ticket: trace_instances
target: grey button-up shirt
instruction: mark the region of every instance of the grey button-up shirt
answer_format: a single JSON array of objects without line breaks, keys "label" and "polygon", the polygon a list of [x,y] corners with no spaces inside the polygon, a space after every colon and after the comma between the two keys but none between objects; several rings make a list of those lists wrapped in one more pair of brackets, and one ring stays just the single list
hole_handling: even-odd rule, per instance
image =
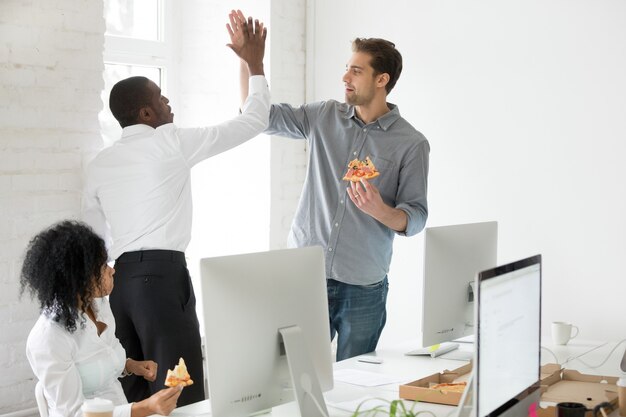
[{"label": "grey button-up shirt", "polygon": [[427,204],[427,181],[430,147],[425,137],[400,116],[397,106],[387,103],[392,110],[367,126],[357,117],[353,106],[331,100],[308,104],[295,108],[287,104],[272,105],[269,126],[265,133],[297,139],[307,139],[310,147],[308,166],[302,193],[289,236],[289,245],[298,247],[318,245],[324,247],[327,278],[354,285],[368,285],[381,281],[388,272],[391,259],[394,231],[358,209],[347,196],[348,182],[341,180],[351,160],[369,157],[380,172],[379,176],[369,181],[378,188],[385,203],[406,212],[408,219],[407,229],[400,235],[411,236],[424,229],[428,213]]}]

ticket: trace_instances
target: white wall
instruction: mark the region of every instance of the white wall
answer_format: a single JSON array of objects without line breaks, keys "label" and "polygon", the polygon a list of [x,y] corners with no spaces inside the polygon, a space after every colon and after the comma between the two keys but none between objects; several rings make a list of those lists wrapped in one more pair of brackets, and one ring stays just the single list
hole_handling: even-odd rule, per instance
[{"label": "white wall", "polygon": [[0,380],[0,414],[34,407],[34,379],[25,355],[25,340],[38,315],[38,309],[28,296],[18,298],[21,257],[29,239],[40,230],[61,219],[79,217],[82,182],[82,163],[84,156],[101,145],[99,130],[98,113],[102,106],[99,95],[103,85],[102,73],[103,67],[102,59],[104,24],[101,2],[74,0],[57,1],[39,0],[33,1],[1,0],[0,5],[0,321],[0,368],[3,376]]},{"label": "white wall", "polygon": [[[395,42],[404,57],[404,72],[388,101],[398,104],[402,115],[429,139],[431,146],[431,168],[429,180],[430,226],[496,219],[499,223],[499,263],[503,263],[537,253],[544,254],[543,311],[544,330],[551,320],[568,320],[580,326],[580,338],[619,339],[626,337],[626,326],[622,307],[626,284],[622,258],[626,252],[625,234],[626,188],[622,183],[626,175],[624,132],[626,128],[626,2],[619,0],[485,0],[469,2],[461,0],[398,0],[384,5],[370,0],[320,1],[314,2],[315,23],[307,32],[314,35],[314,62],[306,63],[312,89],[311,99],[342,98],[341,76],[350,53],[350,41],[357,36],[386,38]],[[421,287],[420,238],[397,239],[390,277],[389,321],[381,343],[394,343],[406,332],[419,336]]]}]

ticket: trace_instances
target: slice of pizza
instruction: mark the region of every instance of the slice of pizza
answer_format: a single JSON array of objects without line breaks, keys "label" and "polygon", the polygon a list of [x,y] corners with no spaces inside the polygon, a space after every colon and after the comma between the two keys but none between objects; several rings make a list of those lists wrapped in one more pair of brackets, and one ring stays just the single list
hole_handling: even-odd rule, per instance
[{"label": "slice of pizza", "polygon": [[362,161],[358,159],[355,159],[349,162],[347,171],[343,178],[343,180],[354,182],[358,182],[362,179],[366,179],[368,180],[376,177],[381,174],[376,168],[368,155],[365,160]]},{"label": "slice of pizza", "polygon": [[467,384],[466,382],[461,382],[457,383],[442,383],[434,385],[429,388],[433,389],[438,390],[446,392],[463,392]]},{"label": "slice of pizza", "polygon": [[184,386],[188,386],[193,384],[193,380],[191,380],[190,376],[183,358],[180,358],[179,363],[175,366],[173,370],[168,369],[165,382],[165,385],[169,387],[173,387],[181,385]]}]

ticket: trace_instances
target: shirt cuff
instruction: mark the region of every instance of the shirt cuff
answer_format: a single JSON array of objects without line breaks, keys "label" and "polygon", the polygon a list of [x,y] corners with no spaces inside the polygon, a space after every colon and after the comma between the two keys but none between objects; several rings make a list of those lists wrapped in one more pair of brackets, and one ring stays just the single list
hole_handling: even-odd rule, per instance
[{"label": "shirt cuff", "polygon": [[132,404],[134,403],[130,403],[126,404],[115,406],[113,415],[115,416],[113,417],[131,417],[131,412]]},{"label": "shirt cuff", "polygon": [[263,92],[268,90],[268,84],[266,79],[264,75],[254,75],[249,77],[249,95],[256,93]]}]

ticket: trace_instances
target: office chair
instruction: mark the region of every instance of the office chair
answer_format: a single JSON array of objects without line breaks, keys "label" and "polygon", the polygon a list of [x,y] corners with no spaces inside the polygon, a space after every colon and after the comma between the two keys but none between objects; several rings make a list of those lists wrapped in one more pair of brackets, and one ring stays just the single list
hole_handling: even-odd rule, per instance
[{"label": "office chair", "polygon": [[41,417],[49,417],[48,409],[48,405],[44,393],[43,384],[39,381],[38,381],[35,388],[35,395],[39,413]]}]

